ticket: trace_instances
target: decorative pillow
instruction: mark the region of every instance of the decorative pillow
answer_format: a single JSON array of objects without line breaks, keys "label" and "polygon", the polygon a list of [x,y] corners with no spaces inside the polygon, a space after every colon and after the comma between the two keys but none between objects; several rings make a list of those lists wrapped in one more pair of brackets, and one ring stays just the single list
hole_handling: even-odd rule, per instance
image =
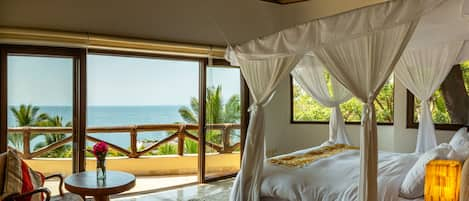
[{"label": "decorative pillow", "polygon": [[400,187],[399,195],[407,199],[415,199],[424,196],[424,184],[425,170],[426,164],[432,160],[443,159],[448,159],[448,154],[452,151],[452,147],[447,144],[440,144],[439,146],[433,149],[422,154],[414,165],[407,174]]},{"label": "decorative pillow", "polygon": [[[24,161],[19,158],[16,152],[12,151],[8,151],[7,154],[6,164],[5,171],[5,182],[3,187],[3,191],[1,197],[2,199],[12,194],[19,193],[26,193],[43,186],[44,182],[44,176],[41,174],[32,170]],[[20,201],[42,201],[44,197],[40,194],[36,194],[26,198]]]},{"label": "decorative pillow", "polygon": [[469,135],[467,132],[467,128],[463,127],[464,128],[459,129],[452,138],[449,144],[452,146],[455,151],[457,156],[458,156],[458,160],[464,161],[465,159],[469,157]]}]

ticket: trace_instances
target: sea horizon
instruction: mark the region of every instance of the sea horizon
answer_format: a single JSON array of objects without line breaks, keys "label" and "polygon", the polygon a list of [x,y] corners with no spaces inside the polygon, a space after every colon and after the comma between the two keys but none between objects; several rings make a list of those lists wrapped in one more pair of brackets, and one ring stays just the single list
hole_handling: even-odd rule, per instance
[{"label": "sea horizon", "polygon": [[[108,126],[119,126],[145,124],[170,124],[178,122],[184,122],[178,111],[183,106],[190,107],[186,105],[104,105],[89,105],[87,112],[87,127]],[[72,106],[54,105],[33,105],[39,107],[38,115],[42,113],[45,113],[51,116],[62,116],[64,125],[72,120]],[[127,149],[130,145],[130,133],[119,133],[105,134],[95,133],[89,135],[120,146]],[[157,141],[167,136],[168,132],[164,131],[154,132],[140,132],[137,139],[139,141]],[[8,127],[16,127],[18,123],[11,110],[8,110]],[[43,136],[31,140],[31,146],[33,149],[35,145],[44,140]],[[9,107],[17,107],[20,105],[9,105]]]}]

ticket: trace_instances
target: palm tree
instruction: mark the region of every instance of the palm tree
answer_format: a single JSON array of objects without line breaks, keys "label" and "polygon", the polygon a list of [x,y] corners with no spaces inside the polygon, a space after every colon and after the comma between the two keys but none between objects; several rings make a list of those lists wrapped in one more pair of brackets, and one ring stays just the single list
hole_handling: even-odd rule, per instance
[{"label": "palm tree", "polygon": [[[34,150],[36,150],[56,142],[66,138],[66,134],[43,134],[45,140],[39,143],[34,146]],[[56,158],[60,158],[64,157],[69,153],[71,149],[71,145],[65,145],[48,152],[48,153],[44,155],[47,157]],[[45,127],[63,127],[63,118],[59,116],[53,116],[55,117],[50,117],[45,120],[38,123],[38,126]],[[67,122],[65,126],[66,127],[71,127],[72,123],[71,122]]]},{"label": "palm tree", "polygon": [[[38,123],[48,119],[48,115],[44,113],[38,114],[40,108],[36,106],[22,104],[18,107],[20,108],[11,107],[10,109],[13,114],[15,117],[17,122],[17,126],[23,127],[24,126],[38,126]],[[8,135],[8,139],[11,144],[17,148],[18,148],[22,147],[23,141],[23,135],[13,134],[12,135]],[[39,135],[33,135],[30,137],[34,138],[38,136]]]},{"label": "palm tree", "polygon": [[[222,87],[220,86],[207,88],[206,109],[206,124],[225,123],[235,123],[239,122],[240,118],[240,96],[236,94],[229,98],[226,104],[223,104]],[[185,122],[194,124],[198,123],[199,106],[199,102],[197,98],[192,97],[190,103],[190,108],[186,106],[182,106],[179,110],[179,113]]]},{"label": "palm tree", "polygon": [[[222,91],[222,87],[220,86],[207,88],[206,107],[206,124],[227,123],[236,123],[240,121],[240,96],[236,94],[236,95],[231,96],[225,104],[223,102]],[[198,98],[192,97],[190,103],[190,107],[183,106],[179,109],[179,113],[185,122],[189,123],[198,124],[199,104]],[[208,131],[206,136],[208,141],[221,143],[221,136],[219,132],[215,131]]]}]

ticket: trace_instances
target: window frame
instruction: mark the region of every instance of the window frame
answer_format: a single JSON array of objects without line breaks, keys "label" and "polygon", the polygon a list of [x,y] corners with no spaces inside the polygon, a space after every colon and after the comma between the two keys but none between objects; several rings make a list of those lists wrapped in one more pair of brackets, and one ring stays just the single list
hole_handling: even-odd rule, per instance
[{"label": "window frame", "polygon": [[[415,106],[415,96],[408,90],[406,91],[407,95],[406,102],[407,100],[406,117],[406,128],[414,129],[418,129],[419,125],[419,122],[414,122],[415,114],[415,110],[414,112]],[[462,127],[466,127],[469,128],[469,125],[452,124],[448,124],[434,123],[435,129],[440,130],[456,131]]]},{"label": "window frame", "polygon": [[[310,121],[305,121],[295,120],[294,117],[294,105],[293,96],[294,98],[293,89],[294,85],[293,82],[293,78],[290,74],[290,82],[289,80],[290,88],[289,86],[290,94],[290,124],[329,124],[329,121],[314,121],[308,120]],[[383,126],[393,126],[394,124],[394,113],[393,115],[393,122],[377,122],[378,125]],[[361,125],[361,122],[357,121],[347,122],[346,120],[345,123],[347,125]],[[393,98],[394,100],[395,88],[395,87],[393,87]],[[393,111],[395,107],[395,101],[393,101],[393,106],[392,104]]]},{"label": "window frame", "polygon": [[[0,58],[1,62],[0,67],[0,97],[0,131],[3,133],[8,133],[8,69],[7,58],[9,54],[16,54],[36,56],[60,56],[73,58],[73,92],[72,115],[73,119],[72,144],[72,169],[74,173],[84,171],[85,169],[85,149],[84,149],[86,141],[85,137],[82,133],[86,133],[86,109],[82,109],[86,104],[86,50],[79,48],[54,47],[46,46],[18,45],[0,44]],[[6,152],[8,149],[8,145],[7,134],[3,135],[0,135],[0,152]]]},{"label": "window frame", "polygon": [[[199,100],[199,107],[203,112],[199,116],[199,133],[205,133],[205,121],[200,121],[205,119],[205,98],[200,97],[205,97],[206,71],[208,64],[208,58],[187,56],[161,54],[132,51],[114,50],[87,48],[76,48],[28,45],[13,45],[0,43],[0,130],[4,133],[8,133],[8,107],[7,102],[8,98],[7,87],[8,82],[7,65],[7,56],[13,53],[29,55],[62,56],[72,57],[74,59],[73,80],[73,134],[72,144],[73,154],[72,161],[74,173],[85,171],[86,150],[87,106],[87,58],[89,54],[148,58],[183,61],[196,61],[199,63]],[[240,77],[241,97],[241,131],[240,158],[242,158],[244,148],[249,117],[247,109],[249,106],[249,89],[241,73]],[[205,183],[236,176],[236,174],[221,177],[209,178],[205,177],[205,146],[200,146],[199,147],[199,152],[198,167],[198,175],[199,183]],[[8,151],[8,142],[7,135],[0,135],[0,153]],[[213,64],[231,66],[225,59],[213,59]],[[200,135],[199,143],[205,145],[205,135]]]},{"label": "window frame", "polygon": [[[199,100],[199,110],[201,111],[198,117],[199,123],[199,133],[205,133],[206,127],[205,123],[206,103],[206,99],[200,97],[206,97],[206,71],[209,65],[209,59],[207,58],[174,55],[170,55],[151,53],[128,51],[115,50],[97,49],[88,49],[86,55],[92,54],[96,55],[100,55],[143,58],[169,60],[178,61],[193,61],[199,63],[199,86],[198,90]],[[241,134],[240,139],[240,159],[242,159],[244,149],[247,130],[249,119],[248,106],[249,108],[249,90],[242,74],[240,74],[241,104],[241,118],[240,122],[241,126],[240,130]],[[204,146],[198,146],[198,171],[197,175],[199,183],[207,183],[229,178],[235,177],[237,173],[215,177],[207,177],[205,173],[206,165],[205,153],[206,145],[205,135],[199,135],[199,139],[198,144],[202,144]],[[212,59],[212,66],[229,66],[235,68],[240,68],[236,66],[231,66],[229,62],[223,59]]]},{"label": "window frame", "polygon": [[[247,130],[250,118],[248,108],[250,105],[250,99],[249,88],[240,69],[240,100],[241,101],[240,108],[241,112],[240,125],[241,125],[240,132],[240,165],[242,164],[242,160],[243,156],[246,139]],[[229,62],[224,59],[213,59],[209,63],[209,59],[205,59],[204,66],[200,72],[201,77],[199,85],[204,87],[200,96],[206,97],[207,75],[207,68],[212,67],[237,68],[239,69],[241,68],[238,66],[234,66]],[[207,183],[214,182],[234,177],[236,177],[237,173],[230,174],[219,176],[206,176],[205,168],[206,166],[205,158],[206,154],[205,152],[206,146],[199,146],[199,152],[204,153],[202,158],[203,162],[199,168],[203,168],[203,173],[201,173],[201,177],[202,183]],[[206,101],[205,97],[201,102],[203,101],[204,108],[198,110],[201,110],[204,116],[199,118],[199,122],[203,122],[203,126],[205,130],[205,116],[206,110],[205,106]],[[205,144],[205,135],[203,135],[203,140]],[[201,148],[203,148],[204,152],[200,152]],[[198,138],[202,141],[202,136]]]}]

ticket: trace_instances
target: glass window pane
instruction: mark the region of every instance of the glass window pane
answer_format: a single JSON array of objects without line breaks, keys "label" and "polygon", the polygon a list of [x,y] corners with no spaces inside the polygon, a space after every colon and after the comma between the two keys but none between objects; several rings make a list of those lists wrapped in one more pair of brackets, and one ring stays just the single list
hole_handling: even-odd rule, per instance
[{"label": "glass window pane", "polygon": [[215,177],[227,175],[235,173],[239,170],[240,158],[240,127],[241,113],[240,108],[241,104],[240,91],[240,72],[239,68],[227,67],[213,67],[207,67],[206,100],[206,130],[205,139],[207,147],[205,157],[206,177]]},{"label": "glass window pane", "polygon": [[[73,67],[74,63],[73,58],[61,57],[49,57],[25,55],[16,55],[12,54],[7,56],[8,70],[8,125],[9,129],[8,138],[8,145],[12,148],[16,149],[24,153],[23,157],[28,164],[35,170],[47,175],[58,173],[65,175],[72,173],[72,147],[71,143],[72,123],[73,115],[72,111],[73,101]],[[63,142],[66,140],[70,141],[57,148],[51,148],[52,145]],[[57,181],[50,183],[46,183],[46,186],[59,184]],[[53,194],[58,193],[56,188],[51,188]],[[53,131],[60,127],[61,131]]]},{"label": "glass window pane", "polygon": [[[88,54],[87,81],[88,91],[87,124],[88,128],[87,139],[87,148],[91,149],[96,140],[101,140],[113,145],[108,154],[107,169],[127,171],[137,175],[137,186],[146,180],[141,176],[161,176],[159,181],[155,180],[154,185],[147,185],[142,188],[148,190],[177,185],[197,181],[197,140],[193,141],[192,138],[197,139],[197,133],[199,78],[199,62],[195,61],[172,60],[147,57],[138,57]],[[87,156],[87,170],[93,170],[97,167],[93,156],[90,152]],[[192,126],[183,127],[184,123]],[[181,146],[183,151],[178,151]],[[140,159],[129,159],[137,157]]]},{"label": "glass window pane", "polygon": [[[469,118],[466,111],[469,111],[469,62],[465,62],[459,66],[454,66],[441,86],[433,95],[430,100],[430,109],[432,113],[432,117],[435,124],[457,124],[455,125],[469,124]],[[419,99],[415,96],[414,109],[414,122],[418,123],[421,108]]]},{"label": "glass window pane", "polygon": [[[297,121],[328,122],[330,117],[331,108],[324,107],[301,88],[293,78],[292,85],[293,95],[292,99],[293,103],[293,120]],[[393,123],[394,91],[394,79],[392,75],[384,85],[374,102],[377,113],[377,121],[380,123]],[[360,122],[362,113],[362,102],[354,97],[352,99],[340,105],[341,110],[344,116],[344,120],[347,122]],[[328,85],[330,86],[329,76],[326,72],[326,78],[328,81]]]}]

